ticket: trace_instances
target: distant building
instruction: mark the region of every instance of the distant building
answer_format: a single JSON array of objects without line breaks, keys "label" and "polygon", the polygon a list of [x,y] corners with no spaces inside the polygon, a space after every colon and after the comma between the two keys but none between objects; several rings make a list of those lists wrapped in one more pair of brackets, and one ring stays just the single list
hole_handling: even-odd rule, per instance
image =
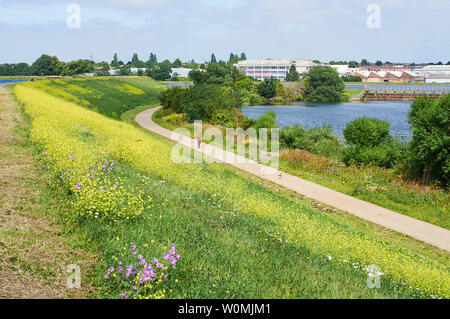
[{"label": "distant building", "polygon": [[245,61],[240,61],[236,64],[237,68],[241,70],[248,76],[256,80],[262,81],[272,77],[281,80],[285,79],[290,67],[292,63],[287,60],[243,60]]},{"label": "distant building", "polygon": [[402,72],[407,72],[412,71],[412,68],[408,65],[393,65],[389,64],[380,66],[372,65],[365,66],[361,66],[360,65],[359,70],[363,71],[367,71],[382,72],[380,71],[389,72],[395,71]]},{"label": "distant building", "polygon": [[351,68],[347,65],[326,65],[329,66],[336,70],[340,76],[342,76],[350,74],[357,70],[356,68]]},{"label": "distant building", "polygon": [[448,65],[427,65],[427,66],[415,68],[414,72],[419,74],[424,77],[425,81],[425,83],[450,83],[450,66]]},{"label": "distant building", "polygon": [[376,71],[358,70],[351,73],[351,75],[360,77],[362,80],[362,82],[388,83],[392,83],[419,82],[423,83],[425,80],[423,76],[416,72],[408,71]]},{"label": "distant building", "polygon": [[189,76],[189,72],[193,70],[189,68],[172,68],[171,76],[172,76],[176,73],[179,77],[183,77],[187,78]]},{"label": "distant building", "polygon": [[144,73],[149,69],[145,68],[131,68],[130,70],[132,74],[137,74],[140,70],[143,74]]},{"label": "distant building", "polygon": [[321,65],[310,60],[299,59],[295,61],[296,71],[301,74],[309,72],[309,71],[311,67]]}]

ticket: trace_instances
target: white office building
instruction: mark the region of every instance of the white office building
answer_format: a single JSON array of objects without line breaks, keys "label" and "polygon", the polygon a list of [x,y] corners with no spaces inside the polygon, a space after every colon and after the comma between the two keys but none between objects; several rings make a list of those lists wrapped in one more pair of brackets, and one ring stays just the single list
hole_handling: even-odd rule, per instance
[{"label": "white office building", "polygon": [[246,60],[237,62],[236,67],[243,71],[246,75],[254,79],[261,81],[272,77],[281,80],[285,79],[290,67],[292,63],[287,60]]}]

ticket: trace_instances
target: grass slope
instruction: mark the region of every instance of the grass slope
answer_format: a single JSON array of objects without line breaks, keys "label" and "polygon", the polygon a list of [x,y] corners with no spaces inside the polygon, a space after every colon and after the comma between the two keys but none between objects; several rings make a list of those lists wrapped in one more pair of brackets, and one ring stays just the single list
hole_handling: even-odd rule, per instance
[{"label": "grass slope", "polygon": [[[270,298],[321,298],[411,298],[435,294],[445,297],[449,295],[448,278],[448,254],[415,241],[342,214],[330,215],[311,209],[307,201],[301,201],[287,193],[278,194],[271,188],[266,188],[223,165],[191,164],[175,164],[170,159],[173,143],[125,123],[120,123],[48,95],[32,88],[33,84],[16,85],[16,93],[33,119],[32,137],[51,156],[52,170],[55,174],[68,167],[83,170],[106,155],[118,162],[110,178],[121,180],[121,184],[137,186],[139,191],[152,197],[152,207],[146,209],[135,219],[116,218],[110,221],[78,216],[79,211],[73,211],[74,219],[99,251],[101,262],[97,274],[99,284],[110,287],[100,292],[103,297],[118,297],[122,287],[104,281],[103,276],[108,266],[117,266],[117,261],[131,262],[130,246],[137,243],[139,252],[147,258],[160,256],[173,241],[182,258],[167,283],[166,297],[183,298]],[[362,266],[377,263],[384,273],[381,289],[369,289],[366,284],[367,275]],[[68,199],[77,200],[77,185],[76,180],[68,183]],[[123,118],[130,120],[130,111],[123,114]]]},{"label": "grass slope", "polygon": [[159,102],[158,94],[168,87],[148,77],[131,77],[113,77],[87,78],[60,80],[43,80],[34,82],[33,86],[53,95],[78,104],[115,119],[119,119],[122,113],[137,106],[143,105],[147,105]]}]

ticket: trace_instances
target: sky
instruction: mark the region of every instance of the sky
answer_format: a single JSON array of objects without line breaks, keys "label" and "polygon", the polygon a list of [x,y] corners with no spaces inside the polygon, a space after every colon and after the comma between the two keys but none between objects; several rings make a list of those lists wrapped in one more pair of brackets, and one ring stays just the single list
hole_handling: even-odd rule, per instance
[{"label": "sky", "polygon": [[[248,59],[313,59],[322,61],[361,60],[424,63],[441,61],[446,64],[450,59],[450,0],[444,0],[276,0],[59,0],[0,0],[0,63],[32,62],[43,53],[56,56],[63,61],[85,58],[97,61],[111,61],[115,52],[121,61],[128,62],[134,53],[138,53],[139,59],[147,61],[151,52],[155,53],[160,61],[164,59],[203,62],[210,59],[211,53],[215,53],[217,59],[228,60],[231,52],[239,54],[244,51]],[[78,6],[80,20],[77,26],[76,12],[67,10],[72,3]]]}]

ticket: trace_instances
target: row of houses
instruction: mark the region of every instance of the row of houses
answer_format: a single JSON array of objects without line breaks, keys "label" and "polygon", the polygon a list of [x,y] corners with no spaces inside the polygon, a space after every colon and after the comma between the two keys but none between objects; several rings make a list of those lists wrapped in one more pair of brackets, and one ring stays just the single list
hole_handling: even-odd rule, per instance
[{"label": "row of houses", "polygon": [[418,72],[408,71],[355,71],[349,74],[354,76],[361,77],[362,82],[371,82],[402,83],[413,83],[411,82],[420,83],[425,83],[425,77]]}]

